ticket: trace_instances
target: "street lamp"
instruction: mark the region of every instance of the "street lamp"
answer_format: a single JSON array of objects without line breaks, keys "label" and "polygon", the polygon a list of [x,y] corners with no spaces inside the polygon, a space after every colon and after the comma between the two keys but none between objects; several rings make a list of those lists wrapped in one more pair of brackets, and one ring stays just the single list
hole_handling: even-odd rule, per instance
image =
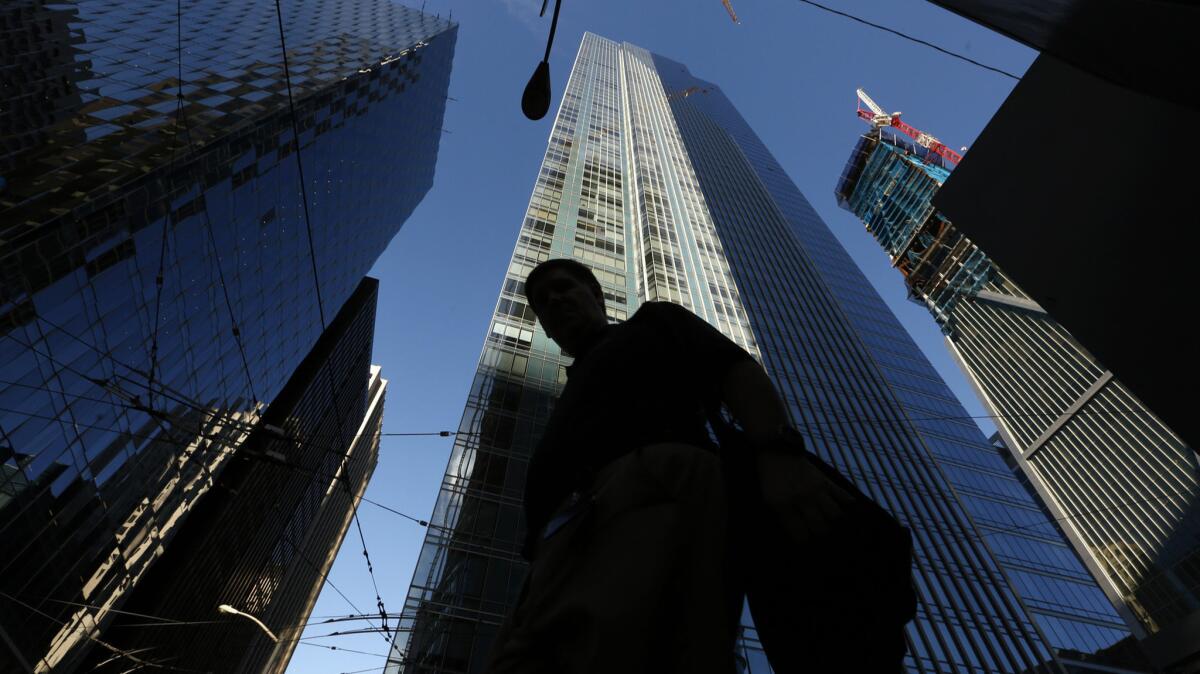
[{"label": "street lamp", "polygon": [[[548,62],[558,20],[561,0],[556,0],[544,58],[537,66],[523,93],[521,104],[523,113],[529,120],[538,120],[545,116],[550,106],[551,100],[550,74]],[[543,4],[539,16],[544,16],[547,0],[543,0]]]},{"label": "street lamp", "polygon": [[253,615],[240,611],[233,607],[227,604],[222,604],[217,607],[219,612],[225,614],[241,616],[252,621],[257,625],[270,637],[273,642],[278,643],[278,638],[266,625]]}]

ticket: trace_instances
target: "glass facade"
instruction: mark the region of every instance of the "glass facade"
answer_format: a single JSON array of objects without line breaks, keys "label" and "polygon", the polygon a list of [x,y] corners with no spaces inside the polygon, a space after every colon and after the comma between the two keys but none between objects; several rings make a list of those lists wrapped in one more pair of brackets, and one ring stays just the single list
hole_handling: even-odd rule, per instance
[{"label": "glass facade", "polygon": [[0,568],[0,671],[72,671],[94,635],[167,547],[192,508],[230,461],[226,448],[241,443],[323,332],[313,279],[315,265],[326,317],[332,319],[432,184],[457,27],[385,0],[320,0],[282,4],[299,143],[294,140],[274,1],[187,0],[135,6],[113,0],[13,0],[0,8],[0,66],[6,74],[6,103],[0,114]]},{"label": "glass facade", "polygon": [[[196,671],[251,674],[284,671],[354,516],[354,510],[377,464],[386,383],[371,360],[379,282],[367,277],[349,299],[263,415],[262,422],[237,449],[230,465],[214,478],[213,497],[198,500],[161,557],[137,583],[102,637],[110,646]],[[90,672],[124,671],[133,664],[105,649],[93,648],[80,670]],[[215,613],[218,604],[228,604],[261,620],[280,640],[277,644],[247,620]],[[147,622],[147,615],[191,624],[185,629],[136,629]]]},{"label": "glass facade", "polygon": [[[1065,631],[1054,629],[1044,611],[1053,596],[1033,586],[1024,594],[1056,647],[1088,651],[1076,635],[1075,616],[1097,618],[1098,592],[1080,582],[1066,583],[1066,576],[1078,577],[1085,565],[1134,635],[1143,638],[1200,616],[1200,473],[1195,452],[1187,447],[1015,283],[931,206],[930,198],[949,174],[936,158],[885,130],[874,130],[861,138],[836,189],[842,205],[861,217],[903,275],[913,299],[927,305],[944,330],[950,350],[995,418],[1003,443],[1083,562],[1063,554],[1052,584],[1085,593],[1090,599],[1059,604],[1051,614]],[[1006,537],[1057,539],[1057,527],[1031,519]]]},{"label": "glass facade", "polygon": [[[793,421],[819,455],[832,462],[914,531],[920,615],[908,628],[910,672],[997,672],[1060,671],[1052,640],[1018,589],[1018,563],[1034,585],[1053,575],[1056,553],[1070,553],[1052,536],[1044,546],[1035,539],[987,531],[959,485],[969,482],[998,529],[1024,517],[1044,523],[1042,514],[1009,472],[999,451],[991,446],[814,211],[717,86],[693,77],[684,66],[635,47],[586,34],[578,53],[506,275],[406,605],[394,656],[405,660],[388,671],[478,673],[499,623],[514,602],[522,575],[520,510],[526,463],[562,384],[567,359],[537,325],[522,293],[522,281],[535,264],[551,257],[575,257],[593,267],[602,285],[611,319],[623,320],[647,300],[669,300],[690,308],[759,358],[786,399]],[[1125,634],[1106,601],[1097,607],[1093,643],[1104,646]],[[743,672],[770,671],[749,624],[742,640]],[[1066,605],[1081,601],[1074,594],[1054,595]]]}]

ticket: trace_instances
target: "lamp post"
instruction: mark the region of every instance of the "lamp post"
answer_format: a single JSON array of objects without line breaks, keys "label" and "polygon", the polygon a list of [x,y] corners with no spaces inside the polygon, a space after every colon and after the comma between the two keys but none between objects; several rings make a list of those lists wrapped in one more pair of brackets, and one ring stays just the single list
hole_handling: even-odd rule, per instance
[{"label": "lamp post", "polygon": [[253,615],[243,612],[227,604],[222,604],[217,607],[219,612],[225,614],[241,616],[252,621],[262,629],[273,642],[278,643],[278,638],[266,625]]},{"label": "lamp post", "polygon": [[[548,62],[559,15],[561,0],[556,0],[544,58],[537,66],[523,93],[521,104],[523,113],[529,120],[538,120],[545,116],[550,106],[551,100],[550,75]],[[547,0],[543,0],[540,16],[544,15]]]}]

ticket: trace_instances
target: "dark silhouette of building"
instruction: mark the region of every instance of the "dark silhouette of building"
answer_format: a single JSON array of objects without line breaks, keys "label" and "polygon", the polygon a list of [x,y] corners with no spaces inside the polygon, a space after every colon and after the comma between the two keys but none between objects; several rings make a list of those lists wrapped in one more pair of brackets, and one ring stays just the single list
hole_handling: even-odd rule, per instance
[{"label": "dark silhouette of building", "polygon": [[[230,464],[216,477],[208,495],[197,503],[162,556],[137,583],[104,634],[106,643],[149,661],[167,662],[193,670],[216,672],[283,672],[293,651],[377,461],[386,382],[371,362],[378,282],[368,277],[363,281],[262,416],[260,425],[234,450]],[[105,649],[93,649],[85,671],[125,671],[132,663]],[[273,643],[259,627],[244,618],[217,613],[221,603],[258,617],[281,641]],[[154,625],[147,615],[166,621],[195,623],[182,630],[170,623]]]},{"label": "dark silhouette of building", "polygon": [[284,4],[283,30],[290,69],[290,95],[274,1],[203,0],[135,6],[113,0],[79,0],[68,5],[23,0],[0,9],[0,63],[5,79],[4,129],[18,129],[21,137],[3,146],[0,193],[0,529],[0,672],[73,672],[91,649],[107,650],[108,626],[142,580],[147,579],[189,518],[214,492],[222,476],[313,346],[432,184],[457,28],[454,24],[384,0],[323,0]]}]

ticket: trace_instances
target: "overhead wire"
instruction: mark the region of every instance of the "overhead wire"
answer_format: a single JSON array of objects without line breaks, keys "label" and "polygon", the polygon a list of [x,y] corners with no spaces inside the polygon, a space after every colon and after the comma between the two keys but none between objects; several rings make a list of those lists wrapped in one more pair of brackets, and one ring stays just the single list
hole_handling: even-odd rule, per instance
[{"label": "overhead wire", "polygon": [[[96,384],[98,381],[80,372],[70,365],[59,361],[49,354],[42,353],[35,347],[31,344],[25,344],[11,335],[6,333],[6,335],[18,343],[36,352],[40,353],[45,357],[49,358],[53,362],[58,362],[61,367],[84,379]],[[58,417],[53,417],[4,408],[0,408],[0,411],[19,414],[23,414],[27,416],[54,421],[59,421]],[[346,595],[329,580],[326,573],[324,579],[331,587],[349,603],[354,610],[359,611],[358,607],[353,604]],[[107,428],[89,424],[85,424],[78,422],[74,422],[77,426],[81,425],[85,427],[97,428],[103,430],[114,432],[126,433],[132,436],[131,432],[120,429]],[[224,439],[218,436],[214,436],[206,434],[201,431],[199,435],[211,441],[216,441],[225,444]],[[404,516],[417,522],[421,522],[421,520],[405,515],[385,506],[381,504],[377,504],[372,501],[370,502],[380,507],[386,508],[391,511]],[[220,452],[237,455],[237,448],[225,446]],[[158,411],[144,409],[140,406],[123,405],[125,407],[149,413]],[[289,540],[288,542],[293,548],[299,552],[306,562],[312,565],[311,561]],[[162,438],[158,436],[150,436],[150,438],[158,441],[173,442],[168,438]],[[157,415],[151,414],[151,416],[156,416],[170,420],[168,416],[163,413],[158,412]],[[179,444],[185,446],[190,446],[192,442],[183,442],[175,441],[175,444]],[[258,458],[251,455],[245,455],[246,458]],[[351,497],[351,503],[353,509],[354,501]],[[207,411],[202,408],[198,407],[196,408],[202,411]],[[320,569],[314,565],[314,568]],[[186,402],[183,404],[191,404]],[[347,492],[349,490],[347,484]]]},{"label": "overhead wire", "polygon": [[[907,424],[911,422],[938,421],[995,420],[1064,416],[1063,412],[1052,412],[1028,411],[973,415],[938,415],[902,418],[860,418],[830,419],[797,423],[797,430],[837,425],[862,424]],[[1144,408],[1138,409],[1127,408],[1121,409],[1106,408],[1097,410],[1078,410],[1071,412],[1072,416],[1094,416],[1102,418],[1114,418],[1124,416],[1154,416],[1153,412]],[[433,436],[448,437],[481,435],[478,431],[436,431],[404,432],[380,432],[379,437],[408,437]],[[30,388],[123,407],[128,406],[79,395],[19,382],[0,381],[0,384],[8,384]],[[182,403],[207,412],[214,412],[195,403]],[[4,335],[33,350],[37,349],[22,342],[9,334]],[[311,435],[309,439],[332,437],[323,435]],[[115,360],[111,355],[97,349],[100,354]],[[98,381],[88,375],[80,375],[93,382]],[[122,364],[125,368],[136,371],[134,367]],[[96,349],[93,345],[82,342],[91,348]],[[140,407],[135,407],[139,411],[147,411]],[[359,437],[359,433],[351,437]]]},{"label": "overhead wire", "polygon": [[[357,606],[329,577],[330,568],[322,570],[322,567],[312,562],[304,551],[291,540],[288,536],[284,535],[282,538],[300,557],[307,564],[321,575],[323,584],[327,584],[352,608],[361,615],[365,615]],[[368,624],[374,626],[373,619],[364,618]],[[384,636],[385,643],[391,643],[385,634]]]},{"label": "overhead wire", "polygon": [[[104,612],[141,618],[153,621],[152,623],[143,623],[139,625],[161,625],[168,626],[177,625],[228,624],[228,620],[197,621],[189,620],[182,620],[156,615],[79,602],[58,599],[51,597],[44,597],[39,601],[47,601]],[[356,621],[361,620],[369,622],[378,616],[374,613],[360,613],[317,616],[311,616],[303,623],[281,627],[280,630],[294,629],[300,627],[324,626],[339,622]],[[392,618],[399,618],[399,615],[393,614]],[[373,627],[372,629],[381,630],[381,628]]]},{"label": "overhead wire", "polygon": [[[905,420],[868,419],[846,420],[821,422],[826,423],[902,423],[915,421],[930,420],[972,419],[985,418],[991,418],[996,419],[1008,417],[1027,416],[1057,416],[1057,413],[1049,413],[1032,412],[1025,413],[998,415],[956,416],[940,416],[920,418],[921,417],[915,417]],[[1164,498],[1170,498],[1170,496],[1142,500],[1119,505],[1076,514],[1065,517],[1051,520],[1056,522],[1081,517],[1085,515],[1103,511],[1116,509],[1128,505],[1150,502]],[[1148,410],[1103,410],[1087,412],[1082,411],[1078,414],[1103,414],[1107,415],[1144,413],[1149,414]],[[984,532],[984,535],[988,535],[1028,529],[1038,526],[1043,526],[1047,523],[1037,523]],[[420,435],[439,435],[445,437],[453,434],[447,431],[440,431],[436,432],[408,433],[384,433],[379,435],[415,436]],[[423,523],[421,521],[370,500],[362,498],[368,502],[391,511],[419,523]],[[149,392],[153,390],[153,381],[149,379],[146,385]],[[141,411],[149,411],[141,407],[134,407],[127,405],[122,405]],[[50,389],[43,389],[63,395],[68,395],[63,391],[53,391]],[[386,627],[374,629],[386,631]],[[363,542],[365,554],[365,538]],[[463,433],[455,433],[452,435],[465,434]],[[56,418],[42,417],[56,420]],[[361,526],[359,532],[361,538]],[[343,598],[347,599],[343,593]],[[108,429],[116,431],[117,429]],[[134,368],[129,369],[136,371]],[[337,591],[341,594],[340,590]]]},{"label": "overhead wire", "polygon": [[[1141,500],[1128,501],[1114,506],[1081,512],[1059,518],[1052,518],[1048,521],[997,529],[988,524],[989,531],[981,532],[984,536],[1028,530],[1054,523],[1076,519],[1089,515],[1118,509],[1129,506],[1165,500],[1181,496],[1193,496],[1191,492],[1173,492],[1168,494]],[[334,480],[345,480],[342,476],[323,474],[287,461],[272,460],[260,455],[249,455],[244,458],[259,460],[267,460],[273,464],[300,471],[322,478]],[[363,495],[360,500],[402,517],[421,526],[429,526],[428,521],[405,513],[371,499]],[[0,411],[27,415],[49,420],[56,420],[56,418],[33,414],[0,407]],[[79,424],[86,427],[118,432],[121,430],[83,424]],[[977,417],[932,417],[928,420],[971,418]],[[224,440],[218,436],[205,435],[206,439],[217,441]],[[236,452],[237,448],[227,448],[219,451]],[[175,441],[175,444],[187,445],[191,442]],[[139,436],[153,438],[163,440],[157,436]],[[440,434],[445,432],[433,432],[426,435]],[[900,420],[889,420],[897,424]],[[304,442],[294,438],[293,442]]]},{"label": "overhead wire", "polygon": [[[183,621],[171,618],[101,606],[46,597],[45,600],[101,612],[132,616],[154,621],[150,623],[127,623],[114,625],[114,627],[186,626],[217,624],[229,624],[228,620],[198,621]],[[362,614],[360,609],[331,581],[324,580],[355,610],[361,613],[353,619],[364,620],[371,626],[370,630],[354,631],[363,634],[374,632],[383,633],[382,628],[374,626],[371,622],[376,614]],[[284,541],[298,553],[303,561],[319,572],[321,569],[311,561],[303,551],[285,536]],[[323,621],[314,623],[307,622],[299,625],[281,627],[280,630],[304,628],[311,626],[328,624],[335,621]],[[294,641],[300,640],[299,636],[289,640]]]},{"label": "overhead wire", "polygon": [[[1001,414],[969,415],[938,415],[923,417],[895,418],[865,418],[817,421],[797,424],[799,429],[831,425],[860,424],[905,424],[924,421],[948,421],[984,419],[999,420],[1032,417],[1059,417],[1064,415],[1060,412],[1016,412]],[[140,404],[118,403],[52,389],[42,386],[0,380],[0,384],[11,385],[108,404],[114,406],[142,412],[160,418],[165,418],[165,413]],[[1077,410],[1070,414],[1082,416],[1096,416],[1102,418],[1135,415],[1154,416],[1151,411],[1143,409],[1102,409],[1098,410]],[[422,432],[380,432],[379,437],[400,436],[406,437],[427,436],[454,437],[480,435],[476,432],[442,430]],[[9,334],[5,335],[19,344],[60,364],[63,368],[92,383],[103,388],[104,382],[82,373],[66,364]],[[157,437],[134,434],[121,429],[76,422],[79,426],[114,432],[128,433],[130,437],[151,439]],[[61,419],[20,410],[0,408],[11,413],[55,421]],[[201,412],[210,413],[215,412],[196,403],[175,398],[179,402]],[[228,421],[251,430],[256,426],[240,420]],[[311,435],[309,441],[330,436]],[[302,443],[303,439],[287,438]],[[352,437],[362,437],[357,433]]]},{"label": "overhead wire", "polygon": [[[188,440],[181,441],[162,437],[158,435],[142,435],[119,429],[89,424],[76,423],[84,427],[118,433],[123,433],[132,438],[148,439],[183,446],[191,446],[195,442]],[[159,420],[164,420],[176,427],[180,426],[168,414],[155,410],[149,409],[142,405],[134,404],[122,404],[86,397],[87,399],[146,413]],[[13,337],[14,341],[58,363],[70,372],[88,380],[99,386],[101,381],[90,378],[79,372],[69,365],[61,362],[49,355],[41,352],[31,344],[25,344]],[[417,523],[422,526],[428,526],[427,521],[408,515],[383,504],[374,501],[360,495],[360,499]],[[60,418],[6,408],[0,408],[0,411],[59,422]],[[270,462],[284,465],[291,468],[307,471],[311,474],[335,480],[344,479],[339,476],[321,475],[290,462],[276,459]],[[67,394],[50,389],[21,383],[0,381],[0,384],[10,384],[54,393]],[[225,444],[225,440],[222,436],[205,433],[201,430],[197,433],[198,437]],[[226,447],[221,451],[236,455],[240,454],[237,447]],[[446,437],[450,435],[450,431],[429,432],[423,435],[436,435]],[[268,457],[262,455],[247,453],[242,458],[255,458],[264,459]],[[299,444],[304,442],[295,438],[288,437],[284,439]],[[248,431],[254,430],[254,426],[241,424]],[[207,412],[204,408],[196,406],[196,411]],[[349,458],[348,454],[337,453],[337,455]],[[367,434],[355,434],[355,438],[360,437]],[[185,401],[184,405],[191,405]],[[235,424],[240,423],[234,420]]]},{"label": "overhead wire", "polygon": [[91,604],[53,598],[54,597],[46,597],[45,600],[66,605],[100,611],[109,612],[120,615],[126,615],[156,621],[155,623],[146,623],[144,624],[165,625],[193,625],[218,623],[223,621],[184,621],[138,612],[129,611],[110,607],[104,607]]},{"label": "overhead wire", "polygon": [[[157,367],[159,330],[161,321],[161,304],[164,282],[165,262],[170,221],[172,212],[171,191],[162,181],[161,176],[159,180],[163,194],[164,208],[162,213],[163,223],[157,272],[155,278],[155,303],[150,354],[150,366],[148,378],[148,390],[152,390],[153,381]],[[184,97],[183,91],[181,21],[181,0],[176,0],[176,17],[177,31],[176,50],[177,84],[175,119],[172,126],[171,147],[167,176],[168,180],[174,175],[176,153],[178,146],[178,135],[181,119]],[[153,394],[149,393],[149,404],[153,405]]]},{"label": "overhead wire", "polygon": [[[151,667],[173,671],[194,672],[199,672],[199,670],[178,667],[140,658],[134,654],[149,649],[128,650],[114,646],[92,635],[89,630],[84,630],[80,633],[87,639],[99,645],[117,656],[125,658],[135,663],[140,667]],[[3,591],[0,591],[1,596],[52,622],[61,626],[67,626],[66,622],[58,619],[18,598],[14,597]]]},{"label": "overhead wire", "polygon": [[[280,0],[275,0],[276,15],[281,51],[282,62],[293,136],[295,158],[297,169],[314,286],[322,332],[326,329],[327,324],[323,301],[313,233],[308,204],[308,184],[304,176],[299,122],[290,74],[282,9]],[[377,605],[384,629],[388,628],[386,607],[379,591],[355,499],[351,496],[350,503],[352,516],[362,547],[362,552],[376,596]],[[337,418],[339,437],[345,437],[345,420],[338,402],[338,392],[331,368],[325,368],[329,379],[331,401]],[[343,483],[348,494],[350,485]]]},{"label": "overhead wire", "polygon": [[[920,417],[827,419],[796,424],[797,429],[808,429],[832,425],[867,424],[907,424],[911,422],[936,421],[995,420],[1041,417],[1062,417],[1062,412],[1025,411],[996,414],[968,415],[937,415]],[[39,315],[34,319],[44,321],[70,338],[130,371],[142,374],[138,369],[122,361],[112,354],[104,351],[73,334],[62,326],[49,319]],[[1111,409],[1075,410],[1071,415],[1090,416],[1105,418],[1134,415],[1145,416],[1154,416],[1152,411],[1145,409]],[[417,432],[380,432],[379,437],[403,437],[432,436],[449,437],[482,435],[478,432],[441,430]],[[214,411],[180,398],[184,394],[176,393],[172,399],[194,408],[199,411],[210,412]],[[6,333],[5,336],[67,368],[63,363]],[[48,392],[68,395],[64,392],[11,381],[15,385],[37,388]],[[329,437],[321,435],[310,435],[310,439]],[[140,386],[147,385],[121,377]],[[79,375],[91,381],[95,380],[85,375]]]},{"label": "overhead wire", "polygon": [[[1041,522],[988,531],[984,535],[989,535],[1027,530],[1053,522],[1059,522],[1133,505],[1164,500],[1178,496],[1192,496],[1187,492],[1174,492],[1174,493],[1142,500],[1133,501],[1095,510],[1078,513],[1064,517],[1051,519],[1047,522]],[[359,498],[364,501],[412,521],[422,526],[428,526],[428,522],[397,510],[368,498],[364,495]],[[25,415],[43,419],[57,421],[58,417],[52,417],[0,407],[0,411]],[[115,429],[76,422],[81,426],[91,428],[96,428],[113,432],[125,432],[121,429]],[[286,467],[299,470],[308,470],[293,463],[276,461],[272,463],[282,463]],[[963,418],[979,418],[977,417],[930,417],[923,420],[943,420]],[[307,471],[317,476],[332,479],[339,479],[339,476],[320,475],[312,471]],[[220,436],[201,435],[211,440],[221,441]],[[991,418],[1000,418],[1013,415],[985,415]],[[427,435],[449,433],[449,431],[425,433]],[[125,405],[131,409],[145,411],[139,407]],[[887,420],[893,423],[899,423],[903,420]],[[177,442],[177,444],[190,445],[190,442]],[[913,418],[908,421],[919,421],[923,418]],[[142,436],[163,440],[157,436]],[[233,447],[222,451],[236,451]],[[1125,412],[1137,412],[1132,409]],[[293,439],[296,443],[302,441]],[[409,433],[404,435],[418,435]],[[256,456],[249,458],[263,458]],[[871,420],[877,422],[882,420]],[[860,422],[865,420],[855,420]]]},{"label": "overhead wire", "polygon": [[[1060,412],[1012,412],[1014,413],[973,415],[939,415],[905,418],[865,418],[831,419],[795,424],[798,430],[854,424],[897,425],[913,422],[938,421],[998,420],[1036,417],[1060,417],[1065,415]],[[108,401],[78,394],[68,393],[30,384],[0,380],[0,385],[11,385],[63,395],[82,400],[93,401],[142,412],[149,412],[146,407]],[[1125,409],[1076,410],[1070,413],[1071,416],[1093,416],[1101,418],[1115,418],[1125,416],[1154,416],[1152,411],[1144,409]],[[381,437],[468,437],[482,435],[478,432],[466,431],[443,431],[417,432],[382,432],[374,435]],[[0,408],[0,410],[42,419],[55,420],[59,418],[17,410]],[[116,432],[126,432],[121,429],[78,423],[83,427]],[[314,434],[306,437],[310,441],[332,438],[332,435]],[[229,420],[250,429],[256,426],[245,421]],[[134,438],[147,439],[156,437],[134,434],[129,435]],[[213,413],[217,411],[198,407],[194,409]],[[356,438],[367,434],[356,433],[349,437]],[[302,438],[287,438],[294,441],[304,442]],[[156,415],[166,414],[158,410],[152,410]],[[100,381],[89,378],[90,382]]]},{"label": "overhead wire", "polygon": [[[367,672],[379,672],[381,667],[375,666],[367,668],[358,670],[340,672],[339,674],[364,674]],[[392,663],[386,663],[389,664],[394,664]]]},{"label": "overhead wire", "polygon": [[[164,187],[164,198],[167,207],[163,214],[163,235],[160,245],[160,258],[156,275],[155,304],[150,369],[146,376],[147,404],[142,406],[137,396],[132,396],[133,404],[87,398],[90,400],[145,413],[159,421],[169,416],[153,408],[154,384],[158,355],[158,335],[161,322],[161,305],[163,289],[166,251],[168,247],[168,233],[172,215],[169,190]],[[297,155],[297,164],[299,169],[309,247],[322,330],[326,324],[323,300],[321,296],[311,225],[308,211],[306,183],[303,178],[303,166],[299,156],[300,144],[298,124],[293,97],[286,51],[281,9],[277,0],[276,5],[290,109]],[[208,241],[213,251],[222,293],[229,316],[234,340],[240,355],[248,389],[255,408],[260,405],[248,364],[248,360],[226,281],[207,204],[202,193],[199,198],[204,216]],[[181,1],[176,0],[176,57],[177,83],[175,123],[172,130],[172,140],[169,173],[173,173],[175,157],[178,146],[177,137],[181,120],[189,149],[195,147],[184,103],[182,61],[182,16]],[[351,504],[358,533],[372,582],[375,587],[377,603],[383,623],[383,630],[387,630],[387,614],[374,577],[373,567],[353,497]],[[423,525],[424,521],[368,499],[370,503]],[[61,422],[60,418],[13,410],[6,410],[12,413]],[[103,389],[109,390],[102,380],[74,371],[78,375]],[[452,434],[446,431],[427,433],[399,433],[395,435],[437,435],[448,438]],[[339,437],[345,437],[344,418],[338,408]],[[330,371],[331,392],[334,396],[332,402],[337,407],[337,391]],[[59,392],[42,387],[47,391],[64,396],[69,396],[64,385]],[[226,444],[222,438],[210,436],[201,431],[200,436]],[[133,436],[132,430],[118,429],[107,430]],[[101,428],[93,424],[79,424],[72,418],[72,425],[96,428]],[[170,441],[169,437],[154,436],[154,439]],[[335,590],[349,602],[348,598],[335,586]],[[71,415],[71,408],[68,402],[67,413]],[[326,574],[325,581],[332,585]],[[135,367],[129,370],[138,372]],[[86,396],[75,396],[82,399]]]},{"label": "overhead wire", "polygon": [[810,5],[825,11],[877,29],[930,48],[949,56],[969,63],[989,71],[1014,79],[1019,80],[1020,76],[998,68],[982,63],[964,55],[948,50],[928,41],[912,36],[900,31],[827,6],[811,0],[798,0],[799,2]]},{"label": "overhead wire", "polygon": [[[998,528],[992,525],[984,525],[977,528],[987,529],[979,532],[983,536],[987,536],[1031,530],[1037,527],[1043,527],[1047,525],[1076,519],[1090,515],[1120,509],[1126,507],[1170,499],[1182,496],[1191,497],[1196,495],[1190,492],[1173,492],[1164,495],[1125,502],[1112,506],[1075,513],[1059,518],[1049,518],[1045,521],[1022,525]],[[423,526],[428,526],[428,522],[406,514],[361,495],[361,500],[405,518]],[[362,616],[364,620],[369,620],[340,589],[325,577],[325,581]],[[337,476],[322,475],[289,462],[282,462],[283,467],[301,470],[330,479],[338,479]],[[0,408],[0,411],[21,413],[17,411]],[[293,548],[299,550],[295,545],[288,541]],[[374,628],[384,633],[384,628]],[[220,451],[232,451],[231,447]],[[311,565],[311,560],[304,560]],[[393,632],[398,628],[390,628]],[[51,419],[52,417],[41,417]]]},{"label": "overhead wire", "polygon": [[[139,404],[120,403],[74,394],[68,394],[63,391],[55,391],[46,387],[0,380],[0,384],[14,385],[79,398],[146,413],[158,419],[165,419],[178,428],[180,426],[164,412],[151,409]],[[42,352],[31,344],[27,344],[16,338],[5,334],[20,345],[42,355],[70,372],[103,388],[101,380],[94,379],[78,371],[70,365],[57,360],[52,356]],[[189,447],[193,441],[172,441],[168,438],[135,434],[129,431],[83,424],[86,427],[113,432],[124,433],[132,438],[151,439]],[[137,369],[122,362],[114,356],[105,353],[94,346],[47,320],[58,329],[103,356],[107,356],[115,362],[132,371]],[[423,526],[428,526],[427,521],[408,515],[383,504],[361,496],[360,499],[401,516]],[[429,436],[450,437],[464,433],[446,431],[395,433],[387,435],[408,436]],[[184,397],[174,399],[180,403],[202,413],[208,413],[212,411]],[[4,408],[0,408],[1,411],[57,421],[57,417],[53,417]],[[254,430],[255,426],[235,419],[228,419],[232,424],[250,431]],[[223,437],[205,433],[201,430],[197,435],[211,441],[223,442]],[[285,439],[298,444],[305,441],[289,437]],[[230,452],[236,454],[238,448],[225,448]],[[289,464],[289,467],[303,469],[299,465]],[[266,458],[256,455],[250,455],[250,458]],[[367,434],[356,434],[352,438],[357,438]],[[337,455],[347,457],[347,454],[338,453]],[[335,474],[331,479],[339,479]]]},{"label": "overhead wire", "polygon": [[[382,627],[373,627],[369,630],[361,630],[347,631],[340,633],[329,634],[323,636],[338,636],[354,634],[380,633],[386,641],[390,643],[386,635],[395,631],[399,628],[386,629]],[[1000,529],[996,529],[993,527],[987,527],[994,530],[989,531],[981,531],[980,533],[985,536],[1003,533],[1014,532],[1029,529],[1038,526],[1044,526],[1049,522],[1039,522],[1034,524],[1018,526]],[[1112,510],[1121,507],[1121,505],[1117,506],[1080,513],[1061,518],[1058,518],[1050,521],[1058,522],[1083,516],[1107,510]],[[371,619],[361,612],[345,594],[330,581],[326,577],[325,581],[329,583],[356,611],[360,611],[362,619],[370,623]],[[1141,500],[1122,505],[1130,505],[1138,503],[1143,503],[1150,502],[1164,498],[1169,498],[1169,496]],[[312,564],[309,559],[301,553],[307,563]],[[320,638],[321,634],[315,637],[301,637],[304,638]],[[295,549],[300,550],[295,545],[288,541]],[[404,514],[393,510],[392,511],[402,515]],[[340,650],[335,648],[332,650]]]},{"label": "overhead wire", "polygon": [[[226,625],[231,623],[227,620],[212,620],[206,621],[182,620],[84,603],[46,597],[44,600],[106,613],[144,618],[155,622],[137,623],[120,623],[112,627],[188,626],[217,624]],[[375,633],[384,634],[384,629],[371,624],[370,627],[338,631],[319,635],[301,636],[278,640],[279,642],[304,641],[312,639]],[[352,620],[362,620],[369,623],[378,615],[374,614],[360,614],[319,621],[308,621],[302,624],[279,627],[279,631],[322,626],[337,622]],[[286,541],[299,551],[290,540]],[[399,614],[390,616],[399,619]],[[410,631],[397,629],[392,631]],[[311,565],[311,560],[306,559]]]},{"label": "overhead wire", "polygon": [[301,641],[303,642],[297,642],[301,645],[311,646],[335,651],[346,652],[381,657],[397,663],[401,662],[398,660],[394,660],[392,655],[388,654],[381,654],[355,650],[334,646],[329,646],[321,644],[315,644]]},{"label": "overhead wire", "polygon": [[[208,240],[213,252],[213,260],[217,269],[221,292],[225,303],[231,326],[231,332],[240,355],[248,389],[251,396],[254,410],[258,408],[260,402],[254,387],[253,378],[248,364],[248,360],[237,319],[231,301],[220,255],[220,250],[217,245],[206,198],[202,188],[199,197]],[[185,107],[182,116],[185,134],[190,151],[194,148],[190,125]],[[180,87],[180,96],[184,95]]]}]

